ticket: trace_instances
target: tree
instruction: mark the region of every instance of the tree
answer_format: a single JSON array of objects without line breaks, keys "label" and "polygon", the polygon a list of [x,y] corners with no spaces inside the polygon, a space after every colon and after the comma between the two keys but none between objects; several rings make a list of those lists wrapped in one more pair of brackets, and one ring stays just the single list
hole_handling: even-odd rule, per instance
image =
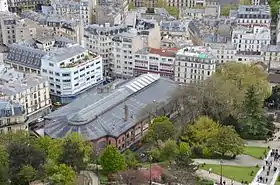
[{"label": "tree", "polygon": [[135,10],[136,9],[135,2],[134,3],[133,1],[129,3],[128,11],[129,10],[130,11],[131,10]]},{"label": "tree", "polygon": [[230,12],[230,10],[234,10],[238,8],[238,5],[236,4],[226,4],[221,10],[221,15],[224,16],[229,16]]},{"label": "tree", "polygon": [[61,156],[63,152],[63,148],[64,140],[62,139],[53,139],[47,136],[43,137],[41,137],[36,141],[36,145],[42,150],[47,157],[55,162],[57,162],[58,161],[60,156]]},{"label": "tree", "polygon": [[247,91],[246,93],[246,97],[243,104],[243,115],[241,120],[240,121],[240,128],[242,136],[245,138],[266,139],[268,135],[271,135],[271,132],[275,132],[272,130],[268,130],[268,124],[271,124],[270,123],[265,115],[264,109],[262,108],[263,104],[262,98],[257,90],[255,86],[250,86]]},{"label": "tree", "polygon": [[176,134],[176,129],[172,122],[166,117],[159,117],[155,118],[150,126],[147,136],[148,140],[154,142],[159,146],[159,141],[165,141],[171,138],[175,138],[174,137]]},{"label": "tree", "polygon": [[45,165],[45,170],[47,175],[47,179],[50,183],[52,185],[75,185],[76,176],[76,172],[70,167],[65,164],[61,164],[57,165],[53,163],[47,163],[49,164]]},{"label": "tree", "polygon": [[214,154],[215,153],[220,154],[223,156],[228,155],[234,157],[242,153],[244,148],[244,142],[232,127],[228,126],[223,126],[219,128],[219,132],[216,135],[216,136],[210,139],[207,144]]},{"label": "tree", "polygon": [[192,125],[190,125],[186,127],[183,132],[183,136],[181,138],[182,140],[187,142],[193,145],[201,144],[205,144],[209,139],[215,137],[219,131],[220,127],[220,125],[213,120],[205,116],[202,116],[197,119],[197,121]]},{"label": "tree", "polygon": [[8,146],[7,150],[9,155],[9,174],[11,178],[11,184],[19,185],[24,184],[24,183],[19,175],[19,174],[21,170],[24,166],[29,165],[31,166],[39,172],[42,170],[41,166],[43,165],[45,161],[45,157],[44,153],[34,146],[28,143],[18,143],[11,142]]},{"label": "tree", "polygon": [[251,1],[249,0],[240,0],[240,5],[251,5]]},{"label": "tree", "polygon": [[156,7],[161,8],[165,8],[169,14],[177,18],[179,17],[179,12],[178,8],[171,6],[168,5],[166,1],[162,0],[158,0],[156,6]]},{"label": "tree", "polygon": [[31,165],[26,165],[24,166],[23,166],[19,173],[19,176],[24,183],[24,184],[29,185],[29,183],[36,179],[37,171],[38,170],[34,169]]},{"label": "tree", "polygon": [[113,174],[125,169],[127,167],[124,156],[121,154],[117,148],[111,145],[108,145],[102,155],[100,159],[100,163],[104,172],[104,173],[108,175],[108,177]]},{"label": "tree", "polygon": [[88,163],[92,160],[93,154],[93,149],[91,145],[83,140],[83,139],[79,134],[75,133],[73,133],[67,137],[62,147],[63,151],[62,150],[62,154],[60,157],[60,163],[63,163],[72,167],[76,172],[80,172],[80,171],[85,169]]},{"label": "tree", "polygon": [[8,160],[8,153],[6,149],[3,145],[0,145],[0,185],[7,185],[8,183],[9,177],[8,170],[9,172],[8,165],[9,161]]},{"label": "tree", "polygon": [[175,158],[178,154],[179,152],[178,147],[176,143],[176,141],[172,140],[167,140],[166,144],[165,142],[162,148],[161,149],[161,159],[164,161],[169,161],[167,162],[171,163],[171,161],[175,159]]},{"label": "tree", "polygon": [[137,153],[135,153],[128,149],[129,150],[126,150],[123,154],[124,157],[127,165],[129,169],[130,168],[135,169],[139,166],[139,155],[138,157]]}]

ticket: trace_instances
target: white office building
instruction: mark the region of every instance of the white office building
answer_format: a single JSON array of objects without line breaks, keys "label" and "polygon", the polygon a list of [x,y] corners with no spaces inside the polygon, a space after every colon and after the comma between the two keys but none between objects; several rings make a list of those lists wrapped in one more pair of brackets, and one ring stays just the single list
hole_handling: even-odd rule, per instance
[{"label": "white office building", "polygon": [[179,83],[198,83],[202,80],[206,80],[208,78],[215,72],[216,68],[216,58],[213,56],[208,47],[198,46],[190,46],[179,50],[176,55],[175,62],[175,74],[174,72],[175,77],[174,80]]},{"label": "white office building", "polygon": [[77,45],[66,48],[60,48],[42,57],[41,72],[42,76],[47,77],[50,84],[50,91],[52,95],[58,99],[55,100],[64,103],[68,103],[79,94],[84,91],[102,82],[103,81],[102,64],[102,57],[81,47]]}]

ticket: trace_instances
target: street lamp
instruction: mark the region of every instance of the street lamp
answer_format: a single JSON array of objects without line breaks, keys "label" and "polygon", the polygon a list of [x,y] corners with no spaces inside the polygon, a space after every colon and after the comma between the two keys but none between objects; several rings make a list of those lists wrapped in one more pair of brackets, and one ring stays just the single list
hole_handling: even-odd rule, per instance
[{"label": "street lamp", "polygon": [[221,173],[220,178],[220,185],[224,184],[223,183],[223,182],[222,175],[223,177],[222,171],[223,173],[222,168],[223,162],[224,161],[220,160],[220,175]]}]

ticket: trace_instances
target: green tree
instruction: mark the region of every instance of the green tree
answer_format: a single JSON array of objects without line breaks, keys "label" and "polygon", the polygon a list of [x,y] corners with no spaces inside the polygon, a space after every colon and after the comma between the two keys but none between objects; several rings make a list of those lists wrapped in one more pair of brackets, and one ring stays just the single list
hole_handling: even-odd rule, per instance
[{"label": "green tree", "polygon": [[159,146],[159,141],[166,141],[166,140],[174,138],[176,134],[176,129],[172,122],[166,117],[158,117],[156,118],[155,118],[150,126],[148,133],[146,137],[147,137],[149,141],[154,142]]},{"label": "green tree", "polygon": [[189,145],[187,144],[189,143],[181,142],[179,145],[179,151],[176,157],[175,158],[176,166],[181,169],[186,168],[187,168],[194,162],[191,159],[191,150]]},{"label": "green tree", "polygon": [[234,4],[227,4],[224,6],[223,7],[221,10],[221,15],[224,16],[229,16],[230,12],[230,10],[236,10],[238,7],[238,5]]},{"label": "green tree", "polygon": [[72,167],[76,172],[81,172],[79,171],[84,170],[93,157],[93,148],[91,144],[86,142],[81,136],[80,134],[74,133],[68,136],[63,144],[62,149],[62,153],[60,157],[60,163],[63,163]]},{"label": "green tree", "polygon": [[41,151],[36,147],[28,143],[11,142],[8,146],[7,150],[9,155],[9,174],[11,178],[11,184],[14,185],[19,185],[24,184],[24,183],[19,175],[19,174],[21,170],[24,166],[29,165],[33,167],[34,169],[38,170],[38,174],[42,169],[41,167],[45,162],[45,156],[43,152]]},{"label": "green tree", "polygon": [[36,179],[37,171],[38,170],[34,169],[31,165],[27,165],[23,166],[19,173],[19,176],[24,183],[24,184],[29,185],[29,183],[35,180]]},{"label": "green tree", "polygon": [[107,174],[109,178],[112,174],[113,174],[118,172],[127,168],[127,167],[124,156],[123,156],[115,146],[109,145],[108,145],[102,155],[100,159],[100,163],[105,174]]},{"label": "green tree", "polygon": [[243,5],[251,5],[251,1],[249,0],[240,0],[240,4]]},{"label": "green tree", "polygon": [[7,185],[8,183],[9,177],[8,170],[9,172],[8,163],[9,163],[8,158],[8,153],[6,149],[3,145],[0,145],[0,185]]},{"label": "green tree", "polygon": [[135,10],[136,9],[135,2],[134,3],[133,1],[129,3],[128,11],[129,10],[130,11],[131,10]]},{"label": "green tree", "polygon": [[177,18],[179,17],[179,11],[177,7],[169,6],[166,1],[162,0],[158,0],[156,6],[156,7],[161,8],[165,8],[168,13],[173,16]]},{"label": "green tree", "polygon": [[197,119],[197,121],[192,125],[190,125],[186,127],[183,132],[183,136],[181,138],[182,140],[192,144],[193,145],[201,144],[205,144],[209,139],[215,137],[219,131],[220,125],[213,120],[206,116],[202,116]]},{"label": "green tree", "polygon": [[63,148],[64,140],[62,139],[53,139],[47,136],[43,137],[41,137],[36,141],[36,145],[43,151],[48,158],[49,159],[53,160],[53,161],[57,162],[59,158],[62,154],[63,152]]},{"label": "green tree", "polygon": [[161,149],[161,159],[164,161],[168,161],[170,164],[172,160],[174,160],[177,155],[178,155],[179,151],[178,147],[176,143],[176,141],[172,140],[167,140],[166,143],[164,143],[163,147]]},{"label": "green tree", "polygon": [[271,12],[272,18],[273,20],[277,20],[278,15],[279,11],[280,3],[278,0],[269,0],[268,2],[271,8]]},{"label": "green tree", "polygon": [[47,179],[50,183],[52,185],[75,185],[76,176],[76,172],[69,166],[68,166],[65,164],[61,164],[57,165],[53,163],[49,163],[45,166],[45,170],[47,175]]},{"label": "green tree", "polygon": [[246,97],[243,104],[243,116],[241,120],[240,121],[240,128],[242,136],[245,138],[265,139],[269,135],[275,131],[272,130],[268,130],[268,124],[270,124],[269,119],[265,116],[265,112],[263,108],[263,103],[262,98],[257,90],[255,86],[250,86],[247,91],[246,93]]},{"label": "green tree", "polygon": [[223,126],[219,128],[219,132],[216,135],[216,136],[210,139],[207,144],[212,151],[213,153],[220,154],[223,156],[227,155],[230,156],[234,157],[242,153],[244,148],[244,142],[232,127],[228,126]]},{"label": "green tree", "polygon": [[128,149],[129,150],[126,150],[123,154],[124,157],[127,165],[129,169],[130,168],[135,169],[139,166],[139,157],[137,153],[133,152],[132,151]]}]

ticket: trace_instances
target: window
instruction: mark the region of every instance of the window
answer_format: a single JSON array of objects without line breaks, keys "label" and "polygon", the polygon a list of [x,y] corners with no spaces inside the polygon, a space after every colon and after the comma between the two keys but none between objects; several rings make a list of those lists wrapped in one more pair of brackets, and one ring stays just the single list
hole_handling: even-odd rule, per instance
[{"label": "window", "polygon": [[69,79],[65,80],[62,81],[64,82],[71,82],[71,80]]},{"label": "window", "polygon": [[70,73],[62,73],[62,76],[70,76]]},{"label": "window", "polygon": [[49,63],[49,66],[53,67],[55,65],[53,63]]},{"label": "window", "polygon": [[57,76],[61,76],[59,75],[61,74],[56,72],[55,75]]},{"label": "window", "polygon": [[42,69],[42,71],[43,73],[47,73],[47,70],[46,69]]}]

